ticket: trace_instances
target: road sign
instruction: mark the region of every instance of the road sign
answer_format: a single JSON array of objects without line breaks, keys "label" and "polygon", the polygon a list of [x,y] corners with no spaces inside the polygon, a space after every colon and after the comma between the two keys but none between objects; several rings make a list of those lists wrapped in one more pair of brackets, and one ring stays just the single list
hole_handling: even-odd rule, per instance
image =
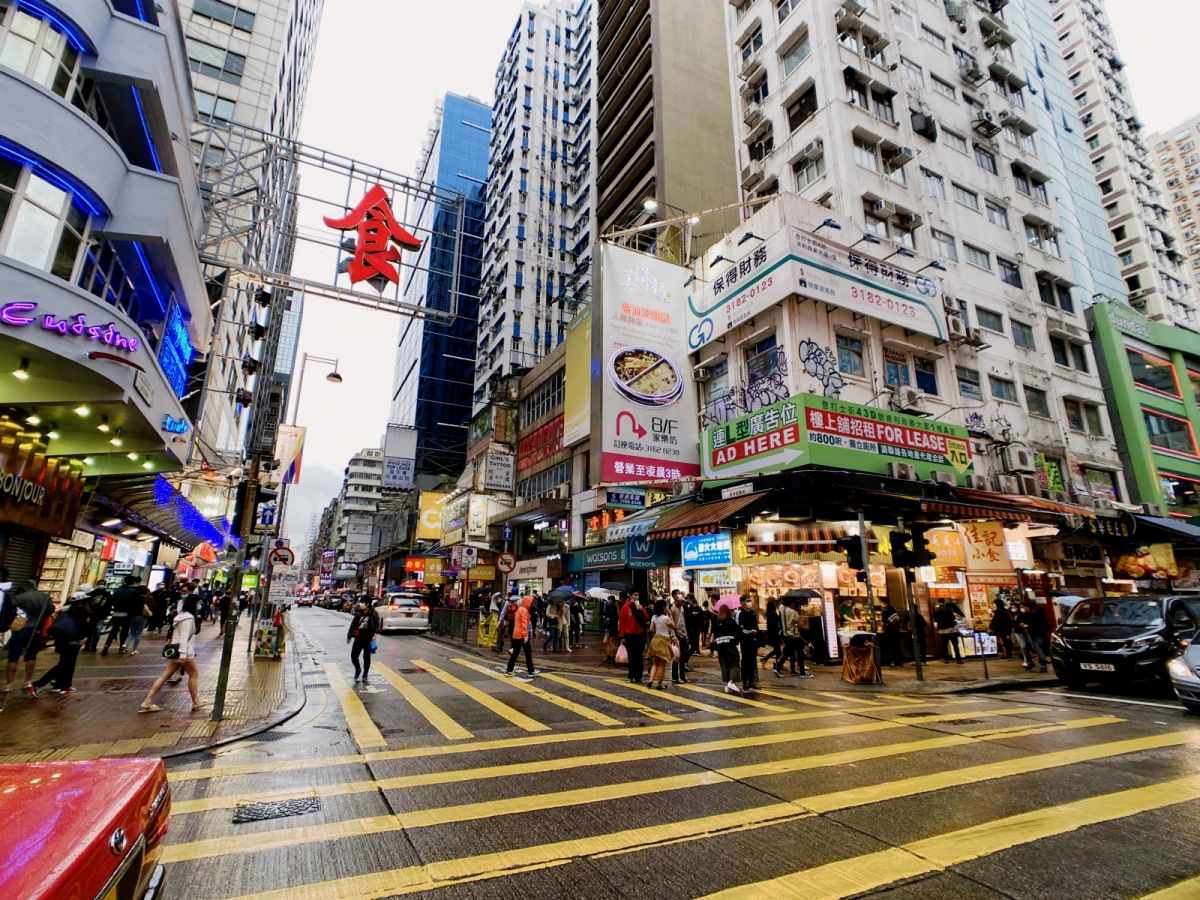
[{"label": "road sign", "polygon": [[496,566],[502,573],[507,574],[511,573],[516,568],[516,560],[513,554],[509,553],[502,553],[496,557]]},{"label": "road sign", "polygon": [[513,527],[510,525],[504,525],[502,531],[502,539],[506,541],[512,540],[513,536]]},{"label": "road sign", "polygon": [[290,566],[294,564],[295,554],[289,547],[276,547],[269,552],[267,559],[268,566],[274,566],[279,565],[286,566]]}]

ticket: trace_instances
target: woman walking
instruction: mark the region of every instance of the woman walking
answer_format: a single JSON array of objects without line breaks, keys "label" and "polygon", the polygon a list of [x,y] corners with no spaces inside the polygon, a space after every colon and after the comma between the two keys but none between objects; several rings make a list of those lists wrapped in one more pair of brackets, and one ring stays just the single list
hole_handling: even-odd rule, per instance
[{"label": "woman walking", "polygon": [[743,693],[740,684],[742,677],[739,665],[739,655],[742,630],[726,605],[722,605],[717,612],[717,617],[712,626],[712,635],[711,646],[717,653],[722,679],[725,683],[725,693]]},{"label": "woman walking", "polygon": [[650,686],[654,687],[657,679],[657,689],[662,690],[666,689],[663,683],[667,667],[673,660],[673,637],[676,629],[672,619],[668,613],[666,601],[660,599],[656,601],[653,608],[654,614],[650,622],[652,637],[647,654],[651,661]]},{"label": "woman walking", "polygon": [[200,701],[198,693],[198,670],[196,662],[195,638],[198,626],[197,609],[199,598],[194,594],[189,594],[183,601],[183,608],[175,617],[167,642],[178,646],[178,656],[168,660],[163,672],[152,685],[140,708],[139,713],[152,713],[161,711],[161,707],[153,703],[154,697],[168,679],[177,674],[188,676],[188,688],[192,702],[192,712],[199,711],[211,705],[206,701]]},{"label": "woman walking", "polygon": [[1012,640],[1013,624],[1012,619],[1003,599],[997,597],[989,629],[997,639],[999,653],[1002,659],[1012,660]]},{"label": "woman walking", "polygon": [[512,632],[512,648],[505,672],[506,676],[513,676],[516,661],[523,649],[528,673],[531,677],[539,673],[534,667],[530,640],[531,636],[531,609],[533,605],[533,596],[524,596],[516,612]]},{"label": "woman walking", "polygon": [[[355,673],[354,681],[358,682],[361,678],[363,685],[367,684],[372,654],[375,646],[374,639],[379,630],[381,623],[377,612],[366,601],[360,601],[357,605],[347,633],[347,644],[352,643],[351,658]],[[360,669],[360,654],[362,658],[362,664]]]},{"label": "woman walking", "polygon": [[769,660],[773,658],[781,659],[782,639],[781,617],[774,600],[768,600],[766,608],[766,645],[771,648],[769,653],[762,657],[761,663],[765,669]]}]

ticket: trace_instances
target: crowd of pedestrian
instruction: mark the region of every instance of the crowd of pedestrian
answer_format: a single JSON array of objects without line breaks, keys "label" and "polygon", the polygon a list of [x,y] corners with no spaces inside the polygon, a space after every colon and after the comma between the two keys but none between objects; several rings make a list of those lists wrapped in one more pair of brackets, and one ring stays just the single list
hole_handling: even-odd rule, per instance
[{"label": "crowd of pedestrian", "polygon": [[[7,659],[4,694],[14,691],[20,670],[24,668],[24,690],[36,701],[45,689],[57,694],[74,694],[73,678],[80,653],[96,653],[107,657],[114,648],[117,655],[139,655],[143,634],[167,632],[162,655],[166,660],[164,671],[141,704],[140,712],[158,712],[152,700],[165,683],[178,684],[186,675],[194,711],[209,705],[199,699],[195,640],[204,622],[220,623],[221,634],[234,611],[246,602],[244,597],[236,607],[230,591],[184,580],[149,591],[137,575],[125,575],[115,589],[84,583],[56,610],[54,600],[31,579],[14,584],[0,566],[0,642]],[[52,647],[58,661],[35,680],[40,653]]]}]

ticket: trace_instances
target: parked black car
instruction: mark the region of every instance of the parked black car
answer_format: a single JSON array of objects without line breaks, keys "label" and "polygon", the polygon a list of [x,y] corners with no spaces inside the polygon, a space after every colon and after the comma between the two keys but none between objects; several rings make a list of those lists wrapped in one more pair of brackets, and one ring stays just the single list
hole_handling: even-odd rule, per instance
[{"label": "parked black car", "polygon": [[1088,599],[1080,602],[1072,610],[1065,624],[1050,637],[1050,652],[1056,675],[1071,688],[1080,688],[1090,681],[1121,684],[1155,679],[1168,680],[1167,666],[1200,631],[1200,597],[1129,597]]}]

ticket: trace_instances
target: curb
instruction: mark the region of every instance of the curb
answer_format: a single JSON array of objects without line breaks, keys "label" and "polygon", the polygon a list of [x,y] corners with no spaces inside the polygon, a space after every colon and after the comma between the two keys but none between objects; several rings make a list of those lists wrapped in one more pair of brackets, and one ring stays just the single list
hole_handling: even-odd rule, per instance
[{"label": "curb", "polygon": [[[912,679],[881,685],[851,685],[838,679],[833,685],[821,685],[822,690],[849,695],[899,693],[928,694],[948,694],[1043,688],[1047,686],[1061,684],[1055,675],[1047,675],[1028,679],[997,678],[964,682],[948,682],[936,680],[917,681]],[[544,657],[537,660],[540,668],[550,671],[558,670],[571,673],[604,676],[619,672],[619,668],[604,668],[583,664],[573,665],[548,660]],[[474,644],[463,642],[459,639],[431,634],[424,636],[441,644],[457,648],[473,656],[494,661],[497,657]],[[805,692],[785,682],[777,685],[778,689]],[[903,689],[893,688],[897,684],[905,685]]]},{"label": "curb", "polygon": [[251,738],[277,727],[298,715],[307,704],[307,693],[304,689],[298,652],[292,652],[291,657],[296,676],[300,697],[298,705],[263,724],[240,734],[223,738],[209,743],[158,755],[159,759],[167,760],[206,752]]}]

